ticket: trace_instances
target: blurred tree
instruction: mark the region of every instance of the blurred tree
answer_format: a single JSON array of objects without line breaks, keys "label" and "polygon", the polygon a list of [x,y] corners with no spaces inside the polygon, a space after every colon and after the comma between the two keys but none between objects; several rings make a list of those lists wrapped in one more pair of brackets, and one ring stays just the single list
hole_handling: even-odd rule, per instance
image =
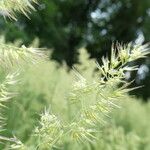
[{"label": "blurred tree", "polygon": [[12,23],[6,23],[1,18],[0,23],[0,32],[6,34],[6,40],[10,40],[12,41],[17,38],[15,37],[22,38],[27,44],[36,37],[39,37],[40,41],[40,46],[45,46],[53,49],[52,58],[60,62],[60,63],[65,60],[68,65],[71,66],[76,62],[78,62],[78,49],[83,46],[86,47],[92,58],[102,58],[99,56],[109,54],[112,42],[118,40],[125,43],[132,41],[138,42],[149,41],[150,37],[150,0],[75,0],[43,0],[35,7],[39,10],[31,15],[31,21],[21,16],[18,20],[14,26]]},{"label": "blurred tree", "polygon": [[5,27],[5,22],[1,23],[1,33],[4,29],[6,32],[7,39],[14,40],[15,35],[16,33],[18,38],[23,38],[27,43],[31,41],[36,35],[40,40],[41,46],[45,46],[50,47],[54,49],[53,53],[53,57],[59,61],[66,60],[67,64],[70,66],[77,61],[77,49],[82,45],[86,46],[92,57],[96,57],[107,52],[112,42],[117,40],[127,42],[135,40],[139,35],[144,34],[145,40],[149,40],[149,33],[150,1],[148,0],[139,1],[135,0],[82,0],[78,1],[70,0],[43,0],[37,7],[38,11],[31,15],[31,21],[23,17],[24,18],[19,19],[15,26],[10,23],[6,25],[10,27],[8,31]]}]

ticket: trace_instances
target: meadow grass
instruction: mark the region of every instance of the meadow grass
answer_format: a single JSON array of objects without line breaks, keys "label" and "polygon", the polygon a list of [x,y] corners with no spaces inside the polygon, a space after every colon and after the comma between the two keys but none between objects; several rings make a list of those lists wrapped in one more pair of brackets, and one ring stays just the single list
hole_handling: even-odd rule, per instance
[{"label": "meadow grass", "polygon": [[[7,118],[5,135],[8,136],[14,135],[20,140],[28,145],[30,145],[30,149],[35,149],[35,139],[31,136],[35,128],[39,123],[40,115],[44,110],[45,108],[49,108],[62,120],[69,120],[72,115],[71,112],[75,112],[78,110],[68,110],[73,108],[67,102],[66,100],[68,92],[71,88],[73,81],[75,77],[72,71],[68,72],[66,66],[60,67],[56,62],[50,61],[46,61],[38,64],[34,66],[25,66],[23,72],[20,77],[22,79],[20,83],[15,87],[15,91],[18,91],[18,95],[14,98],[7,104],[8,108],[5,110],[6,118]],[[150,144],[149,140],[150,136],[150,122],[149,118],[150,108],[150,103],[144,103],[140,100],[135,100],[137,99],[127,95],[119,104],[122,108],[114,110],[110,118],[107,119],[107,122],[104,126],[100,127],[100,132],[96,133],[97,140],[92,143],[87,142],[83,143],[77,143],[67,138],[62,144],[60,148],[66,150],[84,149],[107,150],[125,150],[129,149],[134,150],[147,150],[150,148]],[[89,81],[91,77],[92,79],[94,69],[88,67],[93,65],[93,61],[88,61],[88,57],[80,62],[85,62],[85,65],[75,65],[80,71],[84,71],[84,75],[87,74]],[[85,100],[90,101],[92,98],[87,96]],[[3,148],[7,149],[8,143],[3,146]],[[83,51],[84,56],[86,56],[85,52]]]}]

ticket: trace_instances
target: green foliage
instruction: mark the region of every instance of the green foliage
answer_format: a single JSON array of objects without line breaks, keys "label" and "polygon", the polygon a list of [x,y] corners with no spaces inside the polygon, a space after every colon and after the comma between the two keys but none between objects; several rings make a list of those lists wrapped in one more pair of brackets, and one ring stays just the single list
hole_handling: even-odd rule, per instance
[{"label": "green foliage", "polygon": [[[55,149],[97,149],[101,147],[101,149],[121,149],[124,145],[123,149],[140,149],[149,147],[149,142],[142,142],[136,131],[126,134],[126,130],[122,127],[117,127],[117,120],[112,121],[110,126],[107,121],[112,114],[112,110],[120,107],[120,100],[129,98],[126,93],[136,88],[127,88],[130,84],[125,81],[126,71],[133,71],[137,69],[137,66],[129,66],[128,63],[144,57],[149,53],[148,44],[143,45],[131,44],[123,45],[117,44],[116,46],[112,46],[111,55],[110,57],[103,57],[101,66],[97,63],[97,73],[92,71],[96,68],[88,68],[87,64],[83,67],[78,67],[85,68],[84,72],[90,72],[90,74],[82,76],[76,69],[67,74],[65,64],[63,68],[57,68],[57,64],[53,62],[42,62],[37,68],[32,66],[30,68],[27,64],[21,65],[21,69],[27,70],[22,76],[25,78],[24,83],[20,89],[20,86],[16,87],[20,93],[19,97],[20,101],[16,100],[4,105],[4,103],[15,95],[9,91],[7,86],[16,84],[16,80],[14,79],[18,74],[18,72],[16,73],[5,75],[5,80],[1,83],[0,90],[0,103],[1,108],[8,106],[9,110],[3,109],[5,116],[9,119],[5,121],[7,130],[4,133],[5,136],[0,136],[0,140],[6,143],[1,147],[4,149],[12,149],[27,150],[38,149],[42,150]],[[33,64],[45,56],[43,52],[36,48],[17,47],[12,44],[6,44],[1,41],[0,48],[1,52],[0,53],[1,66],[3,71],[10,71],[17,68],[21,63],[21,61],[28,62]],[[24,12],[28,6],[23,7],[19,6],[13,10],[21,11],[26,15]],[[70,86],[72,75],[74,73],[77,79],[72,86]],[[13,11],[10,5],[5,5],[9,3],[4,3],[3,8],[8,8],[13,15]],[[45,78],[43,73],[48,66],[50,66]],[[44,112],[39,116],[39,112],[44,109],[43,107],[48,106],[51,108],[45,108]],[[8,138],[13,130],[15,135],[14,138]],[[143,134],[145,140],[148,139],[149,135]],[[50,86],[46,84],[50,80]],[[4,120],[2,115],[0,122]],[[108,146],[107,141],[111,142]],[[36,40],[33,44],[37,44]],[[1,123],[1,127],[3,127],[3,123]],[[102,138],[101,142],[98,140]]]},{"label": "green foliage", "polygon": [[[4,111],[3,108],[7,109],[6,108],[6,102],[10,99],[15,95],[15,93],[10,91],[8,86],[12,86],[12,89],[17,82],[17,80],[15,79],[18,75],[19,73],[17,70],[15,73],[9,73],[13,70],[16,69],[16,64],[19,66],[21,63],[21,61],[25,61],[27,60],[31,62],[29,63],[33,63],[37,62],[38,58],[46,55],[42,52],[37,49],[33,48],[26,48],[25,46],[19,47],[17,47],[11,44],[5,44],[5,42],[3,38],[1,38],[0,45],[0,68],[4,74],[5,78],[3,82],[0,85],[0,109],[1,113],[0,118],[0,129],[1,133],[4,129],[3,128],[5,124],[6,120],[5,119],[2,115]],[[14,12],[15,11],[19,11],[27,15],[25,11],[28,11],[29,8],[33,8],[31,4],[31,1],[22,1],[18,0],[20,1],[0,1],[1,7],[0,5],[0,10],[2,14],[2,15],[15,19]],[[2,136],[0,136],[0,138],[1,142],[6,140],[7,141],[16,142],[16,144],[12,146],[14,146],[14,147],[18,146],[18,147],[22,146],[20,142],[15,138],[10,138]]]},{"label": "green foliage", "polygon": [[[27,48],[24,46],[23,46],[20,48],[9,44],[1,43],[0,46],[0,55],[1,69],[4,74],[5,78],[3,82],[0,85],[0,98],[1,116],[0,115],[1,122],[0,120],[1,124],[0,127],[3,129],[2,127],[4,126],[3,124],[5,124],[5,120],[2,115],[3,109],[1,108],[5,108],[6,102],[10,99],[16,95],[16,93],[12,92],[9,90],[9,86],[15,87],[13,86],[17,83],[17,79],[16,78],[19,74],[19,68],[21,71],[22,62],[29,62],[34,64],[36,62],[41,58],[45,57],[44,53],[35,48]],[[15,139],[13,140],[1,136],[1,140],[15,141]],[[18,70],[13,73],[12,74],[12,70],[16,70],[16,69]],[[10,72],[11,73],[8,73],[6,72]],[[9,75],[6,75],[7,74]],[[4,120],[4,123],[3,122]]]},{"label": "green foliage", "polygon": [[[44,149],[50,149],[51,144],[55,144],[54,149],[60,148],[66,150],[74,149],[72,150],[81,149],[103,149],[101,150],[109,149],[107,150],[125,149],[148,150],[150,145],[148,140],[150,136],[149,131],[150,130],[149,125],[150,124],[149,119],[149,104],[144,104],[126,95],[120,102],[115,97],[115,103],[121,107],[120,109],[113,109],[113,113],[109,114],[111,118],[99,115],[100,119],[104,118],[105,123],[101,124],[98,123],[98,128],[94,127],[95,130],[94,135],[97,139],[97,140],[92,139],[92,143],[84,140],[83,144],[75,141],[76,137],[73,136],[73,133],[77,132],[79,128],[77,128],[74,124],[68,123],[71,122],[81,118],[75,117],[75,120],[73,120],[73,116],[81,116],[77,114],[81,107],[79,103],[68,103],[68,92],[71,88],[71,84],[73,80],[73,76],[74,72],[67,73],[67,69],[65,67],[57,68],[57,63],[53,62],[43,62],[34,67],[25,67],[25,72],[21,75],[23,79],[21,85],[17,85],[17,90],[19,94],[14,100],[9,102],[8,105],[9,109],[5,111],[5,117],[8,117],[6,129],[7,129],[5,133],[10,136],[12,133],[18,137],[24,144],[24,149],[35,149],[38,147],[43,150]],[[88,66],[93,66],[92,61],[89,61],[84,58],[85,54],[85,51],[82,51],[82,58],[81,62],[89,62],[89,64],[86,63],[75,67],[80,68],[80,72],[84,71],[83,72],[84,76],[87,74],[88,81],[93,81],[93,74],[89,75],[87,73],[93,72],[93,68],[87,67]],[[85,103],[87,107],[92,104],[94,104],[94,95],[90,95],[86,93],[84,94],[84,98],[87,103]],[[71,133],[72,134],[64,135],[67,123],[72,128]],[[80,128],[80,132],[85,134]],[[6,149],[9,144],[5,144]],[[105,92],[110,93],[106,89]],[[63,128],[64,132],[61,132]],[[35,136],[38,134],[38,138]],[[61,139],[60,137],[63,135]],[[59,142],[56,144],[55,142]]]},{"label": "green foliage", "polygon": [[[122,0],[82,0],[78,1],[70,0],[43,0],[39,1],[39,5],[35,5],[30,1],[35,7],[38,11],[34,12],[30,15],[31,20],[30,20],[22,15],[17,15],[18,22],[6,22],[3,18],[0,20],[1,24],[0,33],[6,35],[6,41],[14,41],[21,38],[26,46],[36,37],[40,39],[39,41],[40,47],[47,47],[53,50],[51,57],[61,63],[65,60],[70,67],[79,60],[78,53],[81,47],[85,46],[87,50],[90,54],[90,58],[96,58],[100,62],[103,55],[110,55],[110,49],[112,42],[117,41],[127,43],[132,41],[135,42],[142,42],[146,43],[149,42],[150,36],[150,24],[149,26],[150,19],[150,15],[149,11],[150,5],[150,0],[126,0],[128,1]],[[144,85],[144,87],[134,94],[142,97],[145,101],[149,96],[150,74],[146,71],[144,79],[138,79],[140,78],[136,70],[135,72],[131,74],[131,80],[136,78],[135,82],[135,86]],[[141,65],[146,65],[146,67],[150,68],[150,66],[148,58],[135,62]],[[23,3],[28,0],[20,0],[18,1]],[[19,8],[23,5],[19,5]],[[19,2],[16,0],[15,3]],[[0,0],[3,2],[5,0]]]},{"label": "green foliage", "polygon": [[[57,69],[57,64],[53,62],[45,62],[41,63],[35,68],[26,68],[26,72],[23,77],[24,81],[23,85],[18,90],[20,95],[16,100],[9,104],[11,107],[8,113],[8,124],[7,128],[20,138],[25,145],[26,149],[33,149],[37,148],[42,149],[49,149],[53,147],[69,148],[71,145],[75,145],[71,149],[78,146],[82,149],[82,145],[75,143],[78,141],[82,143],[83,147],[99,147],[99,140],[100,136],[105,142],[106,139],[101,137],[106,130],[110,128],[110,137],[113,131],[117,133],[122,131],[122,136],[124,136],[125,144],[128,137],[124,132],[124,128],[122,126],[119,130],[113,122],[111,126],[106,123],[111,114],[110,112],[115,108],[120,108],[119,104],[121,99],[126,98],[126,94],[123,94],[132,89],[127,89],[128,83],[122,80],[125,76],[125,71],[130,71],[135,69],[135,67],[127,66],[125,64],[127,60],[130,61],[140,56],[134,53],[135,49],[141,49],[141,58],[147,54],[147,45],[140,46],[140,45],[116,47],[123,51],[126,49],[131,53],[124,53],[120,51],[119,55],[115,54],[114,46],[112,49],[112,56],[110,62],[107,58],[103,58],[103,66],[98,65],[99,71],[93,76],[93,68],[88,67],[91,63],[87,64],[87,63],[77,66],[83,72],[84,76],[88,73],[87,80],[74,69],[73,72],[67,73],[65,67]],[[77,80],[72,88],[70,87],[72,80],[72,74],[76,74]],[[84,50],[82,50],[81,62],[88,62],[84,57],[88,57]],[[38,115],[44,108],[46,106],[50,106],[50,109],[47,108],[44,113],[42,113],[40,119]],[[117,86],[120,82],[125,85],[120,88]],[[15,122],[13,124],[13,119],[12,112],[14,112]],[[103,143],[102,146],[107,147],[107,143]],[[39,121],[39,126],[37,126],[37,118]],[[112,143],[116,144],[114,140]],[[48,70],[45,68],[51,68]],[[18,135],[22,133],[20,137]],[[30,136],[31,132],[33,136]],[[70,93],[68,93],[70,88]],[[8,132],[7,134],[12,134]]]},{"label": "green foliage", "polygon": [[91,56],[98,59],[105,54],[110,52],[110,48],[113,41],[120,40],[118,41],[128,42],[136,40],[138,36],[145,37],[145,41],[148,42],[150,33],[149,32],[149,13],[150,1],[146,0],[142,1],[132,0],[124,1],[126,0],[82,0],[78,1],[70,0],[43,0],[39,1],[39,5],[36,5],[37,12],[33,12],[30,16],[31,20],[23,17],[19,17],[17,24],[9,23],[9,24],[2,21],[2,25],[1,32],[5,32],[8,40],[14,40],[17,38],[22,38],[24,41],[29,43],[37,36],[40,40],[40,46],[46,46],[50,48],[54,49],[52,57],[60,62],[66,61],[69,66],[73,65],[74,63],[78,61],[78,50],[81,46],[85,45],[87,49]]}]

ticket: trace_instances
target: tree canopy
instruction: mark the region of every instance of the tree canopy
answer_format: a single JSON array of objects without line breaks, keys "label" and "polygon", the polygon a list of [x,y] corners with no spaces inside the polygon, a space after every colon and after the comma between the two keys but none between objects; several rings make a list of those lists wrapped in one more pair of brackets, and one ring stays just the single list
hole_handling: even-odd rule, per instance
[{"label": "tree canopy", "polygon": [[[6,34],[6,40],[12,41],[17,38],[21,38],[27,45],[37,36],[40,40],[40,47],[46,47],[53,49],[52,54],[52,59],[54,59],[61,63],[64,61],[66,62],[68,66],[72,66],[74,63],[78,62],[78,49],[83,46],[87,49],[90,54],[90,57],[96,58],[100,58],[100,56],[110,54],[110,48],[112,43],[117,41],[126,43],[127,42],[148,42],[150,38],[150,28],[149,24],[150,20],[150,0],[144,0],[140,1],[134,0],[83,0],[78,1],[70,0],[44,0],[39,2],[39,5],[35,4],[35,7],[38,11],[30,15],[31,20],[20,15],[17,22],[15,24],[6,22],[1,19],[0,24],[1,27],[0,32]],[[149,61],[144,60],[143,64],[149,65]],[[143,82],[149,83],[146,80]],[[146,95],[143,97],[147,97],[147,93]],[[147,75],[144,77],[148,77]]]}]

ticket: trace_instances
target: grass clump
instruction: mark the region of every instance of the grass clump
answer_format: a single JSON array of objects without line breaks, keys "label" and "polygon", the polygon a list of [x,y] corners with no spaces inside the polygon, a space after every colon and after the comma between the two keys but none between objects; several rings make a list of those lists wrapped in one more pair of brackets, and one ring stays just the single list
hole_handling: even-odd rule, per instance
[{"label": "grass clump", "polygon": [[[149,148],[149,142],[144,142],[148,139],[149,134],[138,132],[133,124],[130,126],[130,118],[126,124],[124,121],[119,122],[118,116],[116,120],[115,118],[118,114],[115,114],[116,109],[120,108],[120,101],[129,98],[126,93],[137,88],[129,88],[130,83],[125,80],[127,71],[133,71],[138,69],[138,66],[131,66],[130,63],[131,62],[144,57],[149,53],[149,45],[127,44],[123,45],[119,44],[113,45],[111,51],[111,57],[102,57],[102,64],[96,63],[96,67],[89,67],[88,64],[79,66],[85,75],[81,75],[75,68],[68,74],[66,67],[58,68],[56,62],[43,62],[39,64],[39,66],[30,67],[25,65],[25,63],[34,64],[41,59],[45,58],[45,54],[40,49],[29,47],[31,48],[26,48],[25,46],[17,47],[11,44],[0,43],[0,60],[2,70],[7,72],[4,74],[5,79],[0,86],[0,106],[5,112],[5,116],[9,119],[5,121],[3,116],[1,114],[1,127],[3,127],[6,122],[6,131],[4,132],[4,136],[0,136],[0,141],[8,141],[1,147],[4,149],[34,150],[35,149],[45,150],[52,149],[100,149],[108,149],[112,150],[121,149],[145,149]],[[5,12],[7,12],[9,17],[15,19],[14,11],[19,11],[26,15],[26,12],[33,8],[31,4],[32,1],[16,1],[16,7],[13,7],[14,2],[2,2],[1,10],[10,10]],[[6,75],[6,73],[17,68],[26,70],[22,76],[24,80],[21,86],[16,86],[16,88],[20,94],[18,97],[6,105],[4,103],[15,95],[9,91],[7,86],[11,85],[15,85],[17,80],[13,79],[19,74],[15,73]],[[75,74],[76,79],[72,86],[70,86],[72,82],[72,74]],[[143,109],[144,106],[139,106],[141,110],[140,114],[144,114]],[[108,121],[111,116],[114,116],[114,120]],[[15,136],[12,138],[8,138],[12,135],[12,131]],[[5,106],[9,107],[9,110],[4,110]],[[39,115],[39,113],[44,109],[45,111]],[[132,125],[136,129],[132,131]],[[126,108],[128,110],[132,107],[130,106]],[[124,114],[121,110],[120,116]],[[95,73],[94,70],[97,66],[97,70]],[[145,141],[142,141],[142,135],[145,140]],[[146,126],[148,130],[148,132],[150,127]],[[114,109],[114,114],[112,113]],[[146,124],[148,123],[146,119]]]}]

